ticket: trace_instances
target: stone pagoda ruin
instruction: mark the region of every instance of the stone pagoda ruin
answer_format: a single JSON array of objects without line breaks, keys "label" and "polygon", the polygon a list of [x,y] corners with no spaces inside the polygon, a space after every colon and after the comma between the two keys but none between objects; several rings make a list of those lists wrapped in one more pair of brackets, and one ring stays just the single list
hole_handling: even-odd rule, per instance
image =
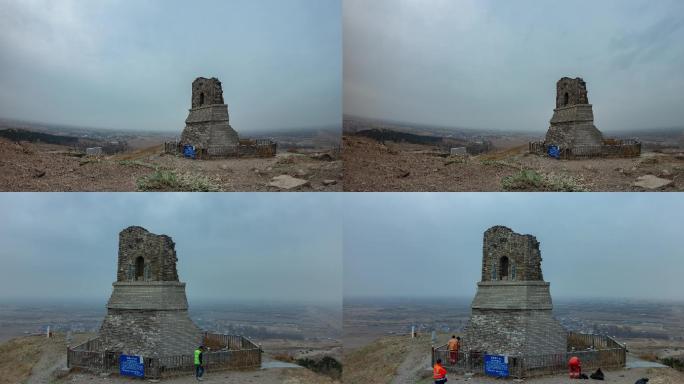
[{"label": "stone pagoda ruin", "polygon": [[204,159],[238,157],[272,157],[276,155],[277,143],[270,139],[265,138],[253,139],[240,139],[237,132],[230,126],[228,108],[224,102],[221,82],[216,78],[197,77],[192,84],[191,108],[185,123],[185,127],[178,141],[164,142],[164,152],[195,159]]},{"label": "stone pagoda ruin", "polygon": [[581,78],[572,79],[564,76],[556,83],[556,106],[546,135],[545,142],[550,145],[555,145],[562,148],[571,148],[581,146],[600,146],[603,141],[603,135],[594,125],[593,108],[589,103],[586,82]]},{"label": "stone pagoda ruin", "polygon": [[[214,371],[261,367],[262,349],[244,336],[212,333],[200,329],[189,317],[184,283],[179,281],[176,265],[177,259],[174,242],[169,236],[152,234],[140,226],[131,226],[119,232],[119,242],[117,276],[107,307],[107,313],[103,321],[97,337],[79,345],[67,347],[67,366],[97,373],[117,373],[149,378],[157,378],[170,375],[193,372],[193,351],[200,345],[206,346],[205,365]],[[135,362],[135,374],[131,373],[130,361]]]},{"label": "stone pagoda ruin", "polygon": [[221,82],[216,78],[210,78],[198,77],[193,81],[192,86],[191,108],[185,121],[186,125],[180,139],[180,145],[190,145],[199,148],[203,148],[227,146],[237,146],[239,142],[238,134],[229,124],[228,107],[224,102]]},{"label": "stone pagoda ruin", "polygon": [[477,292],[471,306],[472,314],[466,329],[463,345],[465,349],[489,354],[506,355],[530,355],[563,353],[567,351],[567,332],[552,315],[552,305],[549,283],[543,280],[539,243],[534,236],[519,234],[504,226],[494,226],[484,233],[482,268],[481,280],[478,284]]},{"label": "stone pagoda ruin", "polygon": [[434,346],[431,351],[433,364],[438,358],[443,361],[447,370],[460,373],[479,372],[492,376],[523,378],[548,374],[567,373],[567,360],[575,356],[581,359],[583,370],[625,367],[626,360],[626,348],[611,337],[603,335],[588,334],[568,331],[553,317],[550,284],[543,279],[541,264],[542,260],[539,243],[534,236],[519,234],[504,226],[493,226],[484,232],[481,280],[477,285],[477,291],[471,305],[471,316],[463,332],[460,351],[455,358],[446,345]]},{"label": "stone pagoda ruin", "polygon": [[121,352],[128,355],[138,355],[153,357],[189,354],[202,343],[202,331],[193,323],[188,314],[188,304],[185,292],[185,283],[180,282],[177,274],[175,244],[169,236],[153,234],[141,227],[133,226],[120,231],[117,276],[117,281],[113,283],[113,291],[107,305],[107,314],[102,324],[99,334],[103,349]]},{"label": "stone pagoda ruin", "polygon": [[589,102],[586,82],[581,78],[562,77],[556,84],[556,105],[544,141],[534,142],[529,142],[529,149],[531,153],[567,159],[593,157],[635,157],[641,154],[641,143],[634,139],[606,139],[594,124],[593,107]]}]

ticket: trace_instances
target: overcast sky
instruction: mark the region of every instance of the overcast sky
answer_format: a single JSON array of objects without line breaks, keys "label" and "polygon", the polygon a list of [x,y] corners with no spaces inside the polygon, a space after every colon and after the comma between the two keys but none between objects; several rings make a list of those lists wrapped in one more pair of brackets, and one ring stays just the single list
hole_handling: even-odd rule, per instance
[{"label": "overcast sky", "polygon": [[180,280],[186,282],[189,301],[206,299],[286,301],[340,304],[342,295],[341,222],[341,194],[301,193],[291,194],[249,193],[203,194],[199,193],[1,193],[0,208],[3,219],[0,223],[0,300],[46,298],[73,300],[108,300],[116,275],[119,231],[130,225],[139,225],[154,233],[170,235],[176,244]]},{"label": "overcast sky", "polygon": [[362,193],[344,195],[344,297],[473,297],[481,277],[483,231],[494,225],[505,225],[519,233],[535,235],[540,244],[544,277],[550,284],[553,298],[629,298],[682,300],[684,261],[683,232],[684,194],[613,193]]},{"label": "overcast sky", "polygon": [[232,126],[242,134],[263,130],[340,125],[341,115],[341,6],[339,0],[207,0],[197,1],[163,0],[130,1],[118,0],[0,0],[0,117],[55,123],[123,129],[139,129],[181,132],[190,107],[191,83],[197,76],[217,77],[223,82],[224,100],[228,104]]},{"label": "overcast sky", "polygon": [[587,83],[590,103],[594,104],[595,124],[603,131],[659,127],[684,126],[684,43],[684,2],[677,0],[652,1],[648,0],[565,1],[445,0],[343,0],[344,57],[344,114],[437,125],[506,130],[545,132],[555,106],[555,83],[562,77],[582,77]]}]

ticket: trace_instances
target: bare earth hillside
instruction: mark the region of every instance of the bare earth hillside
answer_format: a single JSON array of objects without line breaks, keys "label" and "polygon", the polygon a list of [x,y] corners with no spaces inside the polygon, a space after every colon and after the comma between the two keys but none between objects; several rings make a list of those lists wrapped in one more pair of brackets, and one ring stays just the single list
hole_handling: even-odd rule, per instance
[{"label": "bare earth hillside", "polygon": [[[275,158],[252,158],[205,160],[193,160],[162,154],[161,145],[118,155],[98,157],[85,157],[66,146],[25,142],[17,143],[0,138],[0,191],[284,191],[341,191],[342,164],[329,153],[324,152],[308,154],[280,153]],[[297,180],[295,186],[271,186],[275,178],[280,176]]]},{"label": "bare earth hillside", "polygon": [[[432,146],[391,142],[387,141],[383,144],[368,138],[348,135],[343,137],[344,191],[645,191],[649,190],[668,191],[684,191],[684,153],[644,153],[638,158],[560,160],[529,154],[525,145],[475,156],[443,156]],[[657,178],[670,184],[652,189],[635,185],[644,177]]]},{"label": "bare earth hillside", "polygon": [[[142,380],[109,375],[96,375],[74,371],[69,373],[66,369],[66,349],[67,343],[63,335],[55,334],[50,340],[43,336],[32,336],[16,338],[0,345],[0,384],[13,384],[17,383],[36,384],[59,383],[140,383]],[[204,382],[211,383],[257,383],[274,384],[278,383],[299,384],[331,384],[339,382],[300,367],[274,362],[268,354],[263,357],[266,369],[238,371],[206,372]],[[193,375],[187,375],[164,379],[164,383],[184,384],[197,382]],[[86,334],[79,334],[74,336],[72,343],[78,343],[84,341],[92,335]]]},{"label": "bare earth hillside", "polygon": [[[430,367],[430,352],[431,342],[429,337],[412,339],[406,335],[383,337],[364,347],[345,354],[344,360],[345,368],[343,375],[343,383],[348,384],[413,383],[428,384],[432,383]],[[637,380],[644,377],[650,379],[649,384],[667,384],[684,383],[684,373],[668,368],[626,368],[618,370],[604,370],[606,379],[604,383],[632,384]],[[506,380],[486,377],[480,375],[468,376],[449,374],[449,382],[465,382],[475,384],[490,384],[506,382],[521,382],[513,379]],[[566,374],[525,379],[522,382],[535,384],[578,383],[578,381],[569,379]],[[443,344],[448,339],[448,335],[439,335],[438,343]]]}]

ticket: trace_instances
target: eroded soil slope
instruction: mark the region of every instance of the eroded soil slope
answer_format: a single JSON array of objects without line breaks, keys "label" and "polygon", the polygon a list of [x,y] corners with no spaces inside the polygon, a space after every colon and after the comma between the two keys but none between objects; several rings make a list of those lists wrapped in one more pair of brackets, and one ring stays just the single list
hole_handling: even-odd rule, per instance
[{"label": "eroded soil slope", "polygon": [[[381,143],[371,139],[355,136],[344,136],[342,156],[344,167],[344,190],[349,191],[644,191],[648,190],[671,191],[684,191],[684,154],[643,153],[640,158],[610,159],[560,160],[528,154],[526,146],[476,156],[460,157],[444,157],[432,147],[390,142]],[[644,176],[670,181],[669,185],[650,189],[634,185]]]},{"label": "eroded soil slope", "polygon": [[[277,191],[284,190],[307,191],[341,191],[342,163],[326,153],[309,154],[281,153],[273,158],[252,158],[209,160],[191,160],[161,153],[161,147],[157,146],[120,155],[100,157],[84,157],[64,146],[21,142],[17,143],[0,138],[0,191]],[[297,179],[301,185],[289,189],[270,185],[275,177],[284,175]]]}]

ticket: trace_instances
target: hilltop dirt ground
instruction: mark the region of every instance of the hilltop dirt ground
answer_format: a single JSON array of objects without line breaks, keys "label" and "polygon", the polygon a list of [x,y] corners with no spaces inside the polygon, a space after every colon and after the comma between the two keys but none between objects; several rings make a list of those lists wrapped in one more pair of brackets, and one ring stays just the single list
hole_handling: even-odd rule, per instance
[{"label": "hilltop dirt ground", "polygon": [[[348,384],[413,383],[428,384],[432,383],[431,377],[429,352],[431,345],[430,337],[411,339],[407,335],[383,337],[364,347],[345,354],[344,359],[345,369],[343,373],[343,383]],[[641,378],[649,378],[649,384],[671,384],[684,383],[684,373],[668,368],[629,368],[617,370],[604,370],[606,379],[604,383],[631,384]],[[449,374],[449,382],[460,382],[476,384],[490,384],[506,382],[521,382],[537,384],[546,384],[579,383],[580,381],[570,379],[565,375],[548,376],[521,380],[511,379],[507,380],[476,376],[467,377],[461,375]],[[449,335],[439,335],[438,344],[445,344]],[[586,382],[596,382],[591,379]]]},{"label": "hilltop dirt ground", "polygon": [[[13,339],[0,345],[0,384],[7,384],[24,383],[28,384],[69,383],[81,384],[90,383],[105,383],[127,384],[142,383],[140,379],[133,379],[123,378],[116,375],[102,376],[76,372],[68,373],[63,370],[66,366],[66,341],[63,335],[57,334],[49,340],[43,336],[32,336]],[[232,384],[245,383],[274,384],[278,383],[293,384],[333,384],[338,382],[304,368],[269,368],[257,370],[213,372],[209,371],[204,376],[206,383],[225,383]],[[162,380],[163,383],[183,384],[196,383],[194,376],[190,374]],[[74,335],[73,343],[84,341],[91,335],[85,334]],[[264,361],[272,361],[271,357],[265,354]]]},{"label": "hilltop dirt ground", "polygon": [[673,181],[670,185],[655,189],[662,191],[684,191],[684,153],[644,153],[638,158],[610,159],[560,160],[528,154],[526,145],[476,156],[460,157],[441,157],[433,146],[388,142],[384,144],[369,138],[345,135],[343,139],[344,191],[644,191],[648,189],[633,185],[640,176],[650,175]]},{"label": "hilltop dirt ground", "polygon": [[[251,158],[208,160],[192,160],[164,154],[160,145],[127,153],[97,158],[81,157],[67,147],[56,145],[23,142],[17,143],[0,138],[0,191],[280,191],[284,190],[299,191],[341,191],[342,164],[329,153],[306,154],[280,153],[275,158]],[[304,185],[290,189],[268,186],[275,176],[287,175],[300,180]]]}]

